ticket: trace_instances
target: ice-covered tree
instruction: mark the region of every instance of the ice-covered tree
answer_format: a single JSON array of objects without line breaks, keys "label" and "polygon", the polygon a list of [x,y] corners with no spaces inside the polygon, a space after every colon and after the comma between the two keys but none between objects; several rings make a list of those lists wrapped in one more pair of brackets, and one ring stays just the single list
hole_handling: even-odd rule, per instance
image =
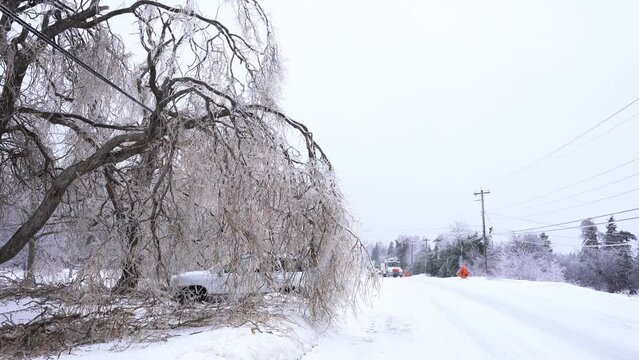
[{"label": "ice-covered tree", "polygon": [[581,231],[582,245],[585,247],[596,248],[599,243],[599,233],[597,227],[591,219],[586,219],[581,222]]},{"label": "ice-covered tree", "polygon": [[410,268],[411,273],[416,274],[430,273],[433,271],[429,271],[429,267],[431,266],[434,261],[433,252],[430,247],[428,239],[424,237],[422,241],[422,245],[415,255],[415,259]]},{"label": "ice-covered tree", "polygon": [[376,243],[371,252],[371,260],[378,264],[380,263],[380,244],[378,243]]},{"label": "ice-covered tree", "polygon": [[432,276],[445,277],[454,276],[459,268],[460,262],[466,262],[471,268],[471,272],[475,271],[474,267],[483,252],[483,242],[480,235],[463,224],[454,224],[448,233],[438,236],[434,241],[434,249],[427,253],[421,254],[425,263],[425,271]]},{"label": "ice-covered tree", "polygon": [[579,255],[560,257],[565,269],[566,280],[580,285],[594,288],[599,290],[611,292],[619,292],[628,291],[632,293],[636,292],[638,284],[636,273],[637,264],[631,253],[631,242],[636,240],[636,235],[626,231],[619,231],[613,217],[610,217],[607,225],[605,234],[598,234],[591,221],[587,226],[589,229],[585,231],[591,239],[596,235],[603,240],[596,247],[584,246]]},{"label": "ice-covered tree", "polygon": [[[308,128],[285,114],[277,104],[281,71],[278,49],[268,17],[257,1],[221,1],[216,14],[202,14],[191,0],[176,8],[161,1],[137,1],[113,10],[99,1],[34,1],[10,0],[3,3],[8,9],[0,19],[0,214],[4,223],[0,249],[0,265],[14,259],[33,238],[52,230],[59,235],[55,248],[76,249],[84,277],[100,277],[100,270],[120,264],[115,291],[125,293],[137,289],[141,277],[153,291],[165,290],[170,274],[183,270],[231,265],[248,256],[266,270],[283,257],[293,257],[304,264],[308,314],[313,318],[328,318],[338,306],[351,304],[367,260],[360,242],[349,229],[351,220],[335,180],[330,162]],[[114,29],[113,22],[120,19],[136,25],[137,41],[124,40]],[[32,196],[36,205],[14,224],[4,215],[16,213],[16,206]],[[40,37],[18,21],[24,20],[36,28]],[[300,139],[302,150],[291,146]],[[65,51],[51,48],[51,42]]]},{"label": "ice-covered tree", "polygon": [[604,235],[604,245],[612,245],[606,248],[611,249],[609,248],[618,247],[625,248],[630,250],[630,241],[637,240],[635,235],[629,232],[625,231],[618,231],[617,226],[614,219],[614,216],[611,216],[608,221],[608,223],[606,226],[606,232]]},{"label": "ice-covered tree", "polygon": [[530,233],[531,234],[514,234],[511,241],[501,246],[498,253],[497,263],[495,267],[495,275],[501,277],[513,279],[544,281],[561,281],[564,279],[563,274],[563,268],[554,257],[549,246],[548,237]]},{"label": "ice-covered tree", "polygon": [[549,237],[545,232],[543,232],[539,234],[539,238],[541,241],[544,247],[550,252],[552,252],[551,240],[550,242]]},{"label": "ice-covered tree", "polygon": [[401,234],[395,241],[395,251],[396,255],[400,262],[400,266],[404,269],[407,269],[410,263],[411,237],[406,236]]},{"label": "ice-covered tree", "polygon": [[630,242],[636,240],[636,236],[630,232],[624,231],[619,231],[612,215],[608,221],[606,233],[604,235],[604,245],[602,254],[600,254],[601,258],[601,272],[607,284],[607,290],[611,292],[615,292],[623,290],[628,290],[632,292],[636,292],[636,287],[632,280],[633,266],[633,260]]},{"label": "ice-covered tree", "polygon": [[391,241],[388,246],[386,253],[386,256],[389,257],[394,257],[396,256],[396,252],[395,245],[394,241]]}]

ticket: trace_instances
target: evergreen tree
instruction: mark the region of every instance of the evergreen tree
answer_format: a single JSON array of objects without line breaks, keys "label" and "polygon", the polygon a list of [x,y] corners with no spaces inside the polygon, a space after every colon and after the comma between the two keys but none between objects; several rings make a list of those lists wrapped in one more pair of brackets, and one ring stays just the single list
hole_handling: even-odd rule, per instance
[{"label": "evergreen tree", "polygon": [[[630,247],[629,242],[632,240],[636,240],[636,236],[630,232],[624,231],[618,231],[612,215],[608,220],[607,229],[604,238],[604,245],[619,245],[628,244],[628,251],[630,251]],[[621,246],[619,247],[625,248],[625,246]]]},{"label": "evergreen tree", "polygon": [[439,236],[435,238],[433,242],[434,244],[432,249],[428,248],[425,257],[425,273],[432,276],[438,276],[439,269],[441,264],[441,258],[442,260],[441,251],[446,243],[443,235],[439,235]]},{"label": "evergreen tree", "polygon": [[630,242],[637,239],[635,235],[626,231],[618,230],[614,217],[610,217],[606,226],[606,232],[600,235],[591,220],[587,219],[582,222],[582,237],[584,241],[584,246],[578,258],[563,257],[563,261],[566,268],[566,279],[580,285],[610,292],[628,291],[634,294],[639,284],[639,277],[635,275],[638,265],[637,260],[633,259]]},{"label": "evergreen tree", "polygon": [[409,238],[403,236],[395,241],[395,254],[397,258],[398,258],[400,262],[400,266],[405,270],[408,266],[408,258],[409,242]]},{"label": "evergreen tree", "polygon": [[448,238],[444,237],[438,237],[435,241],[436,245],[433,255],[429,256],[426,268],[428,273],[434,276],[443,277],[455,276],[460,264],[460,259],[470,265],[474,265],[474,260],[480,258],[483,250],[483,243],[482,238],[476,233],[466,234],[460,233],[456,234],[452,233]]},{"label": "evergreen tree", "polygon": [[551,241],[550,243],[549,237],[545,232],[541,232],[543,233],[539,234],[539,239],[541,240],[542,246],[547,249],[548,252],[552,252]]},{"label": "evergreen tree", "polygon": [[607,291],[614,292],[628,290],[632,293],[636,292],[636,287],[631,276],[633,269],[633,261],[631,251],[630,240],[637,240],[635,235],[626,231],[618,231],[612,215],[607,223],[607,230],[604,237],[605,251],[601,257],[601,267],[600,272],[603,276],[607,285]]},{"label": "evergreen tree", "polygon": [[429,249],[425,255],[425,260],[424,258],[425,264],[425,273],[426,273],[432,276],[436,276],[439,268],[438,263],[438,254],[435,250],[431,250]]},{"label": "evergreen tree", "polygon": [[428,246],[424,246],[416,255],[414,261],[409,268],[411,273],[415,275],[419,274],[428,273],[428,266],[430,262],[429,257],[430,259],[431,252]]},{"label": "evergreen tree", "polygon": [[394,248],[394,243],[392,240],[389,244],[386,255],[387,257],[387,258],[396,256],[395,247]]},{"label": "evergreen tree", "polygon": [[380,262],[380,247],[378,242],[374,247],[371,254],[371,259],[375,264],[379,264]]},{"label": "evergreen tree", "polygon": [[617,227],[614,221],[614,217],[612,216],[611,216],[608,221],[607,227],[606,225],[607,230],[604,236],[604,244],[606,245],[610,245],[617,244],[619,239],[617,237],[618,233],[617,231]]},{"label": "evergreen tree", "polygon": [[597,227],[589,217],[581,222],[581,228],[582,234],[581,233],[582,242],[583,247],[591,247],[596,249],[599,244],[598,239],[598,231]]}]

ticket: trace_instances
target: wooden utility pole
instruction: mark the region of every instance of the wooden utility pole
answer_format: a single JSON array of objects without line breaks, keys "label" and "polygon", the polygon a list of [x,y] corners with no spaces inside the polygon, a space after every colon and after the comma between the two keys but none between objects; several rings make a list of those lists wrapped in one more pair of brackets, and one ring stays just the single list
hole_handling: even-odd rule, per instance
[{"label": "wooden utility pole", "polygon": [[475,196],[480,195],[480,198],[482,210],[481,214],[482,216],[483,241],[484,245],[484,264],[486,275],[488,275],[488,271],[487,254],[488,243],[486,233],[485,217],[484,196],[486,194],[490,194],[490,191],[485,191],[482,189],[480,189],[480,192],[475,192],[474,194]]}]

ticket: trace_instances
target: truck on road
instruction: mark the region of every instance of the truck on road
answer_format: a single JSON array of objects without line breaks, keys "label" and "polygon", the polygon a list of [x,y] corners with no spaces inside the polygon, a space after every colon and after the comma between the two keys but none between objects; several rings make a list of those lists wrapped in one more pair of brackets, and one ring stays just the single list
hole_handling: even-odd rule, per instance
[{"label": "truck on road", "polygon": [[381,269],[383,277],[403,277],[403,271],[400,265],[399,258],[393,257],[385,260],[382,264]]}]

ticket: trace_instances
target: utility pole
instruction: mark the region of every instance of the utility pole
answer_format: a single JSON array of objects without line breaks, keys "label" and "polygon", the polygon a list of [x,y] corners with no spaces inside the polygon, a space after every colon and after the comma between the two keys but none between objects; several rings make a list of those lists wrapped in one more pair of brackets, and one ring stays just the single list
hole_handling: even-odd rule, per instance
[{"label": "utility pole", "polygon": [[410,256],[411,264],[415,263],[414,262],[414,239],[411,237],[409,241],[410,250],[411,252]]},{"label": "utility pole", "polygon": [[490,191],[485,191],[482,189],[480,189],[480,192],[475,192],[474,194],[475,196],[480,195],[480,202],[481,200],[482,213],[481,211],[482,219],[483,239],[484,245],[484,264],[486,275],[488,275],[488,271],[487,254],[488,243],[486,235],[485,215],[484,196],[486,194],[490,194]]}]

